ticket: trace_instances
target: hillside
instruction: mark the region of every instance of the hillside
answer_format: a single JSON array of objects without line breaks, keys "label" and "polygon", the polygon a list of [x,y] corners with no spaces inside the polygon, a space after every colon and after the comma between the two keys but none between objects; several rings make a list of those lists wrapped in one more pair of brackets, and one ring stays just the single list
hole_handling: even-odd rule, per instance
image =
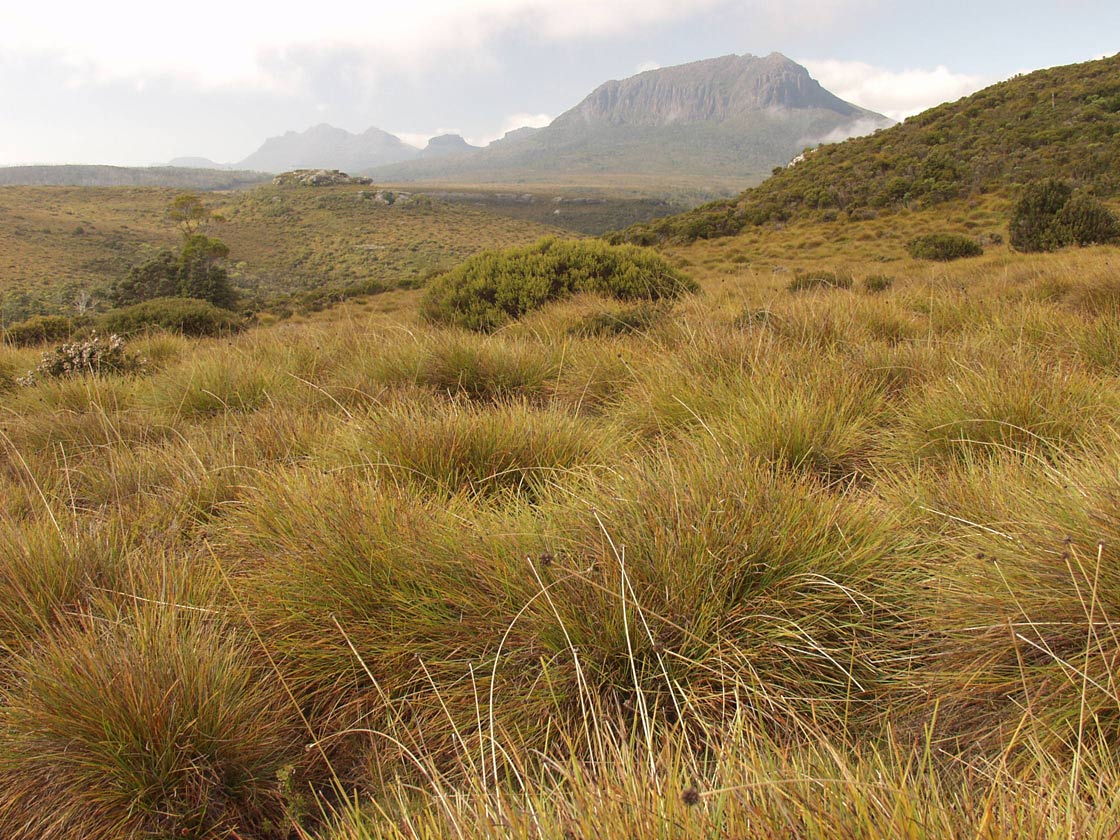
[{"label": "hillside", "polygon": [[240,189],[259,184],[269,179],[263,172],[240,169],[210,169],[184,164],[176,166],[146,167],[124,167],[97,165],[61,165],[0,167],[0,186],[73,186],[96,187],[160,187],[207,191]]},{"label": "hillside", "polygon": [[[542,201],[536,220],[523,213],[515,217],[490,211],[483,202],[457,204],[424,198],[387,205],[376,200],[370,187],[279,188],[268,185],[254,190],[205,197],[206,205],[226,219],[209,232],[230,244],[234,284],[252,298],[350,284],[376,283],[387,286],[412,283],[489,245],[529,242],[560,230],[544,220],[554,217],[550,205]],[[157,248],[177,248],[180,233],[165,215],[175,190],[126,188],[7,187],[0,189],[0,320],[6,325],[38,313],[74,313],[77,308],[100,304],[102,290]]]},{"label": "hillside", "polygon": [[[422,196],[392,187],[278,188],[268,183],[256,189],[204,197],[204,203],[226,219],[211,232],[230,244],[235,284],[253,298],[371,283],[387,286],[413,283],[487,246],[527,242],[558,233],[592,235],[677,211],[685,206],[608,191],[521,190],[515,193],[479,187],[437,188]],[[103,305],[101,291],[157,248],[176,248],[180,234],[165,213],[177,192],[159,188],[0,187],[0,324],[11,324],[36,313],[72,314],[81,307]]]},{"label": "hillside", "polygon": [[434,162],[416,161],[372,171],[373,176],[389,180],[426,179],[496,181],[529,181],[590,180],[604,176],[655,177],[670,185],[700,180],[711,186],[728,180],[737,185],[755,183],[806,146],[834,133],[860,133],[891,124],[886,118],[843,101],[822,88],[803,67],[776,53],[763,57],[733,55],[644,72],[626,80],[606,82],[546,128],[495,144],[477,153]]},{"label": "hillside", "polygon": [[1119,55],[1096,61],[1037,71],[997,84],[956,102],[941,105],[873,135],[823,146],[734,199],[718,201],[677,216],[630,228],[616,238],[634,242],[687,241],[733,234],[752,224],[784,221],[809,214],[870,214],[933,206],[943,202],[993,193],[1008,196],[1026,183],[1053,177],[1077,182],[1106,197],[1120,193],[1120,59]]}]

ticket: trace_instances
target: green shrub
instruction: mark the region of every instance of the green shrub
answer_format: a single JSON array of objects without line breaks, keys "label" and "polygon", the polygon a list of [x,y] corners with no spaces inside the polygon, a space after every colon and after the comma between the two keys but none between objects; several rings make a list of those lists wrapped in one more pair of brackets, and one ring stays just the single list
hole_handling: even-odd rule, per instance
[{"label": "green shrub", "polygon": [[130,373],[138,371],[144,364],[143,360],[125,351],[123,342],[119,336],[113,334],[106,341],[95,333],[89,339],[60,346],[51,351],[45,352],[39,365],[18,381],[20,385],[31,386],[45,379],[58,379],[86,375],[99,375],[115,373]]},{"label": "green shrub", "polygon": [[1120,223],[1109,209],[1091,196],[1082,192],[1074,193],[1069,185],[1054,179],[1029,186],[1014,208],[1010,225],[1010,242],[1020,251],[1051,251],[1074,244],[1085,245],[1111,242],[1120,239]]},{"label": "green shrub", "polygon": [[969,237],[957,234],[942,233],[918,236],[907,243],[907,251],[913,258],[940,261],[949,261],[963,258],[979,256],[983,254],[983,249],[978,242]]},{"label": "green shrub", "polygon": [[633,246],[614,247],[601,242],[580,242],[545,239],[530,247],[480,253],[431,283],[422,305],[422,311],[429,320],[456,325],[479,331],[491,331],[532,310],[576,292],[589,292],[629,301],[671,299],[698,288],[694,281],[680,273],[659,256]]},{"label": "green shrub", "polygon": [[123,307],[155,298],[175,296],[178,292],[179,284],[179,265],[177,255],[166,249],[161,249],[146,260],[131,267],[126,277],[113,283],[110,292],[110,299],[114,307]]},{"label": "green shrub", "polygon": [[68,340],[77,325],[69,317],[54,315],[36,315],[22,322],[10,326],[3,331],[4,342],[17,347],[28,347],[50,342]]},{"label": "green shrub", "polygon": [[243,319],[231,312],[217,307],[207,301],[188,298],[165,297],[150,300],[107,313],[100,318],[102,328],[121,335],[135,334],[151,327],[157,327],[191,336],[210,336],[238,331],[244,324]]},{"label": "green shrub", "polygon": [[865,278],[863,285],[864,290],[870,294],[876,294],[884,292],[890,289],[893,285],[893,278],[885,275],[872,275]]},{"label": "green shrub", "polygon": [[1055,239],[1063,245],[1074,244],[1081,246],[1113,242],[1120,238],[1120,224],[1114,214],[1103,204],[1085,193],[1075,193],[1054,218]]},{"label": "green shrub", "polygon": [[835,272],[823,271],[810,271],[806,272],[798,271],[792,281],[786,287],[791,292],[797,292],[818,289],[850,289],[853,282],[851,276]]},{"label": "green shrub", "polygon": [[1072,187],[1060,181],[1052,179],[1028,185],[1013,210],[1009,226],[1010,244],[1019,251],[1050,251],[1061,247],[1054,223],[1059,213],[1072,196]]}]

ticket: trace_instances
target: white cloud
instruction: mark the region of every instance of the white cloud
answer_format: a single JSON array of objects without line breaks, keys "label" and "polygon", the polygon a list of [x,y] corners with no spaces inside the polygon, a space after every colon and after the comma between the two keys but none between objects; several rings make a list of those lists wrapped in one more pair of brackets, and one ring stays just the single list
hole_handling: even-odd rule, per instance
[{"label": "white cloud", "polygon": [[90,82],[155,74],[175,76],[210,85],[244,84],[288,90],[299,84],[298,72],[289,67],[287,76],[277,70],[277,59],[310,51],[352,50],[363,55],[372,66],[412,69],[448,60],[449,54],[468,62],[488,61],[487,46],[496,35],[513,31],[548,40],[604,37],[689,17],[729,2],[725,0],[461,0],[426,0],[410,3],[385,0],[319,0],[310,14],[304,0],[273,0],[267,8],[255,3],[231,3],[226,0],[194,0],[186,7],[143,0],[68,0],[44,3],[5,3],[4,25],[0,32],[0,51],[50,52],[84,67]]},{"label": "white cloud", "polygon": [[899,121],[943,102],[955,100],[972,93],[995,80],[981,76],[954,72],[942,65],[929,69],[918,68],[896,71],[857,61],[813,60],[800,61],[823,86],[841,98]]},{"label": "white cloud", "polygon": [[649,71],[660,69],[662,65],[655,61],[651,60],[648,60],[641,63],[634,69],[634,73],[638,74]]}]

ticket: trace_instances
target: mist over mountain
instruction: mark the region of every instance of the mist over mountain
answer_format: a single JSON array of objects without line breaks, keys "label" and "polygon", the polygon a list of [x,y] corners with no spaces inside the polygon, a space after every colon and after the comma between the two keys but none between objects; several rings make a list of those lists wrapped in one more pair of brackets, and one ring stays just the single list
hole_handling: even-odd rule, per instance
[{"label": "mist over mountain", "polygon": [[827,139],[832,141],[892,125],[888,118],[844,101],[825,89],[801,66],[777,52],[765,57],[732,55],[644,72],[626,80],[606,82],[544,129],[495,143],[473,156],[435,161],[418,160],[368,172],[383,179],[552,180],[562,176],[635,175],[674,178],[727,178],[751,184],[762,180],[776,166],[784,164],[806,147]]},{"label": "mist over mountain", "polygon": [[327,124],[320,124],[302,132],[288,131],[284,135],[270,138],[255,152],[237,164],[237,168],[277,173],[296,169],[317,168],[337,169],[352,173],[357,171],[416,158],[421,151],[405,143],[395,136],[377,128],[370,128],[359,135]]}]

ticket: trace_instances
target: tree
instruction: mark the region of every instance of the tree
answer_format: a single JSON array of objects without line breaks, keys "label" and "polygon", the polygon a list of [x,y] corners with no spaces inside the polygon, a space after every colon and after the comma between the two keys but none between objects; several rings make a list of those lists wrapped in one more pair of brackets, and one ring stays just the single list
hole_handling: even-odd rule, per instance
[{"label": "tree", "polygon": [[178,263],[178,296],[205,300],[220,308],[231,309],[235,306],[237,297],[228,279],[228,273],[223,263],[229,256],[229,247],[220,240],[197,233],[186,237]]},{"label": "tree", "polygon": [[110,298],[114,307],[125,307],[150,299],[177,295],[180,283],[179,258],[172,252],[166,249],[162,249],[153,256],[130,269],[126,278],[113,283],[110,292]]},{"label": "tree", "polygon": [[204,204],[200,196],[194,193],[180,193],[173,201],[167,211],[168,218],[179,227],[185,237],[191,237],[210,221],[216,217]]}]

